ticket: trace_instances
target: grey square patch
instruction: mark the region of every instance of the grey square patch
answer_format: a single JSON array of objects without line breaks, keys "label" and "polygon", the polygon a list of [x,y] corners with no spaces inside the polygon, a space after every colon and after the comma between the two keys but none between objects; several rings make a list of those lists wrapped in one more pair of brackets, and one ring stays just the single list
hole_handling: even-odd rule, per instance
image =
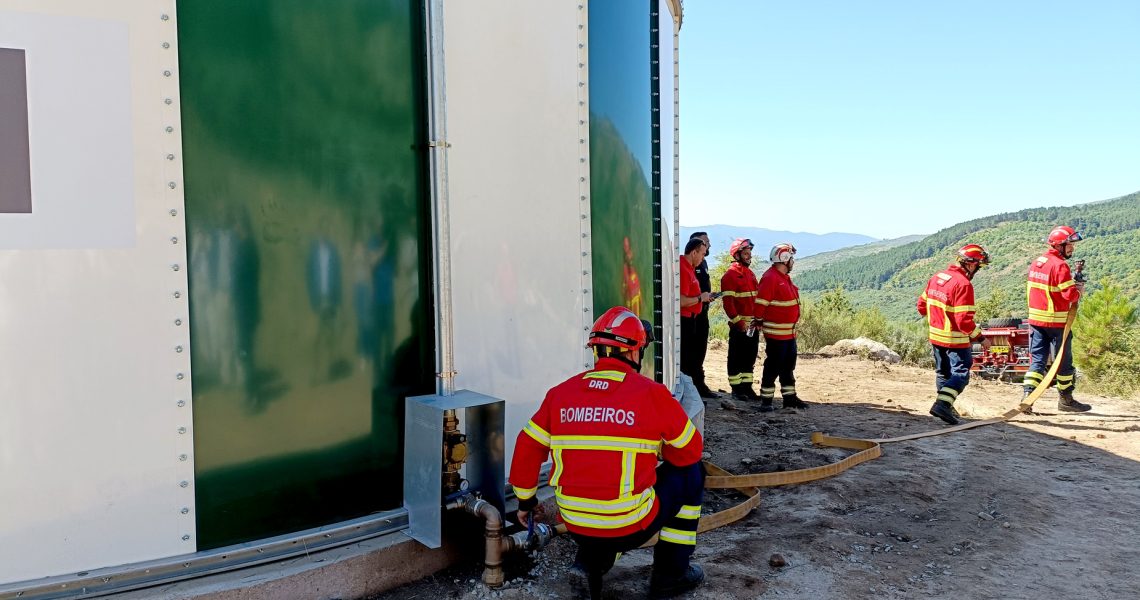
[{"label": "grey square patch", "polygon": [[25,51],[16,49],[0,48],[0,213],[32,213],[26,66]]}]

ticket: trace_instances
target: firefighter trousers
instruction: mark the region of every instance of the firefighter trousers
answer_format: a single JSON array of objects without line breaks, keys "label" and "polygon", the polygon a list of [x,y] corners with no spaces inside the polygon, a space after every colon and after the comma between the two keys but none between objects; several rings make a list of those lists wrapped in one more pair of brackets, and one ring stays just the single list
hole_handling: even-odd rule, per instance
[{"label": "firefighter trousers", "polygon": [[734,391],[741,387],[750,387],[754,380],[754,370],[759,348],[759,334],[755,333],[751,336],[732,326],[729,331],[729,338],[727,364],[727,369],[729,382]]},{"label": "firefighter trousers", "polygon": [[704,471],[701,462],[682,467],[678,467],[665,462],[656,469],[657,480],[654,487],[659,505],[657,515],[647,528],[637,533],[615,538],[596,537],[571,533],[579,547],[576,560],[590,576],[599,576],[609,571],[621,553],[638,548],[656,534],[661,534],[654,548],[653,570],[657,572],[672,574],[684,573],[694,552],[704,488]]},{"label": "firefighter trousers", "polygon": [[765,350],[766,355],[762,372],[760,394],[761,400],[771,401],[775,394],[775,383],[778,378],[781,385],[780,393],[782,398],[796,397],[796,392],[794,371],[796,366],[798,352],[796,338],[786,340],[766,339]]},{"label": "firefighter trousers", "polygon": [[[680,366],[681,372],[691,377],[699,388],[697,373],[703,358],[698,351],[698,347],[703,348],[706,340],[699,338],[697,316],[687,317],[683,315],[680,319],[681,331]],[[703,375],[701,381],[703,382]]]},{"label": "firefighter trousers", "polygon": [[946,401],[953,404],[959,395],[969,383],[969,375],[972,364],[972,352],[970,348],[948,348],[932,344],[932,350],[934,361],[936,377],[936,401]]},{"label": "firefighter trousers", "polygon": [[[1030,344],[1031,364],[1028,371],[1024,377],[1023,389],[1028,392],[1033,391],[1042,381],[1049,365],[1051,357],[1056,356],[1061,348],[1063,327],[1042,327],[1030,325]],[[1056,376],[1056,387],[1061,394],[1071,394],[1075,387],[1074,368],[1072,358],[1072,332],[1064,341],[1062,361]]]},{"label": "firefighter trousers", "polygon": [[695,317],[695,323],[692,373],[690,373],[698,390],[705,390],[707,387],[703,366],[707,353],[708,340],[710,329],[707,306],[700,314]]}]

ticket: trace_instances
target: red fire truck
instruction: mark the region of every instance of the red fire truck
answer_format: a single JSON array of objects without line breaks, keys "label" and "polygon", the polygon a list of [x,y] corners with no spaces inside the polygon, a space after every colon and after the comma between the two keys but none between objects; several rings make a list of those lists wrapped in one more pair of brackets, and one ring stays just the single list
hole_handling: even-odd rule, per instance
[{"label": "red fire truck", "polygon": [[971,370],[981,378],[1010,382],[1021,382],[1030,365],[1029,343],[1030,335],[1028,323],[1023,323],[1021,318],[998,318],[989,320],[982,329],[985,343],[972,345],[973,363]]}]

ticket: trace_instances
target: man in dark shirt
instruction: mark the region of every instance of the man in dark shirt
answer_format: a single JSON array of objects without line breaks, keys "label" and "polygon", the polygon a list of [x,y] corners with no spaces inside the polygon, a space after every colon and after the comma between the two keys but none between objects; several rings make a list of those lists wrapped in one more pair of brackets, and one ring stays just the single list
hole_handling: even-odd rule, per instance
[{"label": "man in dark shirt", "polygon": [[[702,310],[696,317],[694,334],[696,346],[694,350],[694,372],[691,376],[700,395],[704,398],[719,398],[719,394],[712,391],[706,384],[703,365],[706,356],[709,331],[709,311],[711,301],[702,303]],[[698,231],[691,234],[690,239],[700,239],[704,245],[704,257],[701,262],[695,269],[698,282],[702,293],[711,293],[711,284],[707,261],[707,257],[710,247],[710,241],[706,232]]]}]

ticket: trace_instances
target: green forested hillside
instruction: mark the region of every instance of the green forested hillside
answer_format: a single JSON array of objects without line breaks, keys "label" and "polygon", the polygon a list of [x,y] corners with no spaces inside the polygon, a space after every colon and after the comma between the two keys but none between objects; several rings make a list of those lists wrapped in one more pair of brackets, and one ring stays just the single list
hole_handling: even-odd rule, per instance
[{"label": "green forested hillside", "polygon": [[825,290],[842,287],[855,306],[876,306],[890,318],[917,319],[913,304],[928,278],[936,271],[953,260],[956,249],[969,242],[982,244],[991,253],[992,263],[974,279],[979,304],[986,301],[999,305],[997,312],[1019,314],[1024,312],[1025,273],[1029,262],[1047,248],[1042,241],[1052,226],[1069,223],[1084,235],[1085,241],[1078,244],[1075,258],[1084,258],[1092,287],[1107,280],[1115,281],[1133,302],[1140,302],[1140,191],[1120,198],[1076,206],[1030,209],[972,220],[952,226],[920,240],[867,256],[855,257],[832,263],[823,268],[797,273],[794,279],[806,298],[816,297]]}]

